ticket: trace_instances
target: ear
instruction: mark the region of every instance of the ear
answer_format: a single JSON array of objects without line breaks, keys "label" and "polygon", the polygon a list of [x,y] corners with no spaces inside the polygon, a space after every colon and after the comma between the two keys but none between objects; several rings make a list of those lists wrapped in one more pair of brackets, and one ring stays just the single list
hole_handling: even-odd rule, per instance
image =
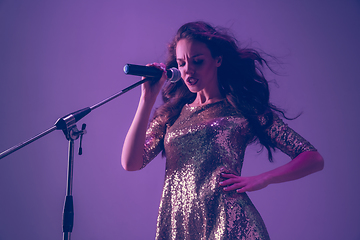
[{"label": "ear", "polygon": [[220,67],[222,63],[222,56],[219,56],[215,58],[216,62],[216,67]]}]

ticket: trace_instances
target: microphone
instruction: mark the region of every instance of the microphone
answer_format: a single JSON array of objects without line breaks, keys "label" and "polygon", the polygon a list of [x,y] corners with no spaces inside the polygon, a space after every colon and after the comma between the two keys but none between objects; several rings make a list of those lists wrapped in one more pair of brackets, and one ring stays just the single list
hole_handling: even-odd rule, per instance
[{"label": "microphone", "polygon": [[[147,77],[152,77],[160,79],[163,73],[163,71],[153,66],[145,66],[130,64],[126,64],[123,69],[125,74],[132,75]],[[166,71],[167,80],[171,82],[171,83],[175,83],[181,79],[181,75],[180,71],[176,68],[171,68],[167,70]]]}]

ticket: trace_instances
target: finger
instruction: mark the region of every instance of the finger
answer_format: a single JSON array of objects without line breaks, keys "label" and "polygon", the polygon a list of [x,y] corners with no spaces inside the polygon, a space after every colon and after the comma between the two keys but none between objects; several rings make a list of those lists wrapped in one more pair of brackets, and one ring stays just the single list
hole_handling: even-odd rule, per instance
[{"label": "finger", "polygon": [[[152,63],[146,64],[147,67],[154,67],[159,69],[163,71],[163,73],[162,77],[164,77],[164,74],[166,78],[166,65],[164,63],[160,63],[154,62]],[[147,78],[145,77],[140,78],[143,80],[144,80]],[[149,79],[151,79],[150,77]]]},{"label": "finger", "polygon": [[248,191],[246,187],[242,187],[244,188],[240,188],[235,191],[238,193],[246,193],[244,192]]},{"label": "finger", "polygon": [[239,180],[234,178],[229,178],[229,179],[222,181],[219,183],[221,186],[227,186],[232,184],[239,183]]},{"label": "finger", "polygon": [[224,187],[224,191],[232,191],[240,189],[242,189],[244,186],[239,183],[237,183],[226,187]]},{"label": "finger", "polygon": [[221,173],[221,176],[227,178],[234,178],[239,176],[229,173]]},{"label": "finger", "polygon": [[164,63],[160,63],[160,66],[165,69],[166,69],[166,65]]},{"label": "finger", "polygon": [[163,63],[154,63],[154,66],[164,71],[165,73],[166,71],[166,65]]},{"label": "finger", "polygon": [[155,62],[148,65],[151,66],[152,66],[162,70],[165,72],[166,72],[166,65],[163,63],[159,63]]}]

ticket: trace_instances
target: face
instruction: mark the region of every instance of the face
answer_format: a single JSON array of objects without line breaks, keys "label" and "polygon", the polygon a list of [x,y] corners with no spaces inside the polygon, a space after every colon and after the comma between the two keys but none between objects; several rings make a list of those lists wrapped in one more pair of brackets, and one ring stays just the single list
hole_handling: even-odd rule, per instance
[{"label": "face", "polygon": [[178,41],[176,48],[176,58],[179,70],[180,70],[182,78],[190,91],[194,93],[197,93],[201,91],[210,92],[218,91],[217,69],[221,64],[221,57],[213,58],[210,51],[204,43],[196,41],[186,39],[182,39]]}]

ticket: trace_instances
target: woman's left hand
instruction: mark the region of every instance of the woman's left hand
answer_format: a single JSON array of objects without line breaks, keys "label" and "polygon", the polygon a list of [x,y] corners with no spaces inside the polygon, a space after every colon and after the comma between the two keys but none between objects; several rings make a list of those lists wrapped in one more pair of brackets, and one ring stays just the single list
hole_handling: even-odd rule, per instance
[{"label": "woman's left hand", "polygon": [[223,167],[221,170],[221,177],[226,178],[227,179],[219,183],[223,188],[227,192],[236,190],[237,193],[241,193],[249,191],[255,191],[264,188],[270,184],[283,182],[295,180],[306,176],[312,173],[322,170],[324,166],[324,161],[321,155],[316,151],[307,151],[300,154],[285,165],[281,166],[269,171],[256,176],[248,177],[241,177],[231,173]]},{"label": "woman's left hand", "polygon": [[259,190],[264,188],[269,185],[268,184],[264,176],[260,175],[248,177],[244,177],[238,176],[234,174],[228,173],[223,173],[225,172],[221,173],[222,178],[227,178],[227,179],[219,183],[223,188],[224,186],[223,190],[227,192],[236,190],[237,193],[241,193]]}]

